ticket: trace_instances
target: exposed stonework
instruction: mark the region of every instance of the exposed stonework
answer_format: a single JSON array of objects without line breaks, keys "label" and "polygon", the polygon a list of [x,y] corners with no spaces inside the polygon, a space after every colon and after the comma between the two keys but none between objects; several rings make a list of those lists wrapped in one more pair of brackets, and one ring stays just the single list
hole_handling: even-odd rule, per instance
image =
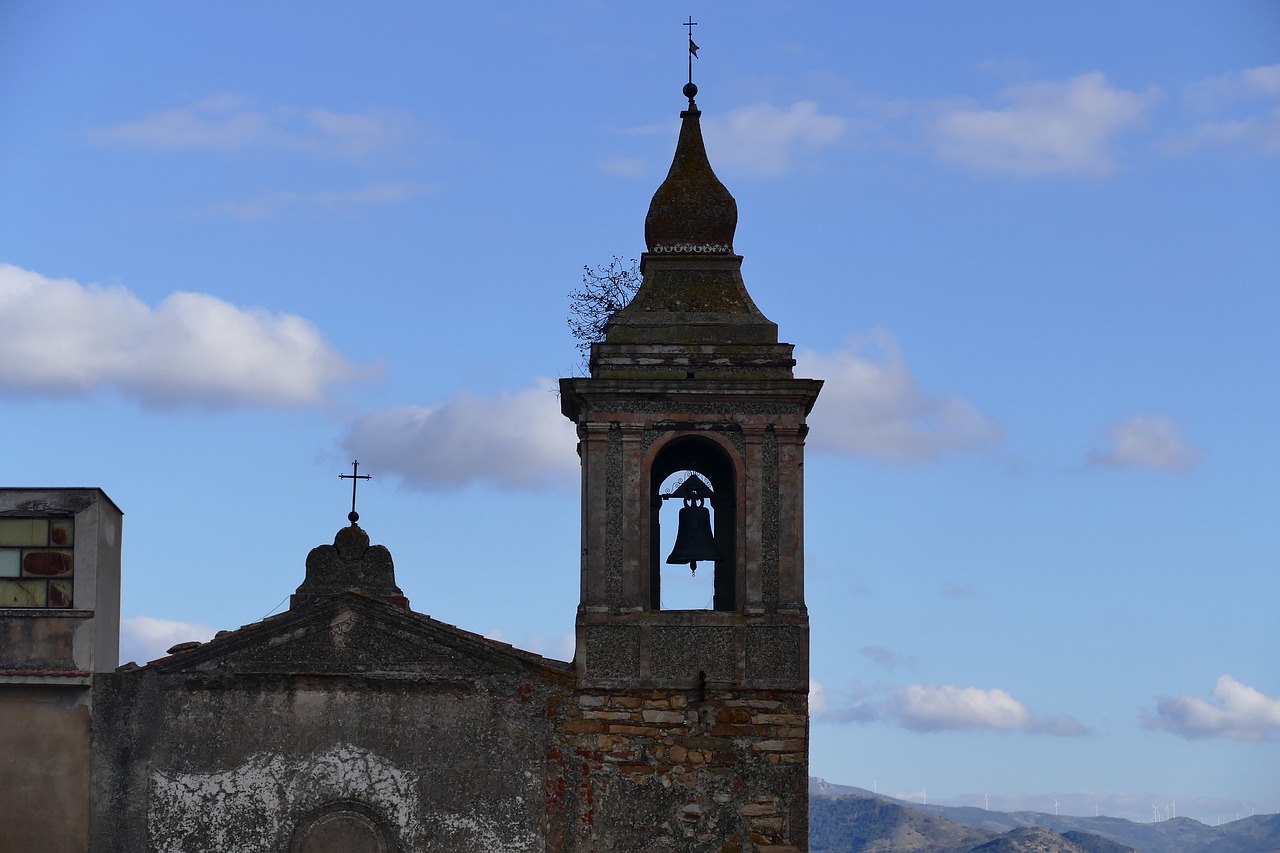
[{"label": "exposed stonework", "polygon": [[[620,851],[684,850],[745,851],[798,851],[807,849],[807,808],[803,790],[807,785],[807,696],[801,692],[583,691],[556,721],[562,747],[559,760],[579,764],[576,829],[583,839],[594,842],[589,849]],[[560,790],[560,779],[550,780]]]}]

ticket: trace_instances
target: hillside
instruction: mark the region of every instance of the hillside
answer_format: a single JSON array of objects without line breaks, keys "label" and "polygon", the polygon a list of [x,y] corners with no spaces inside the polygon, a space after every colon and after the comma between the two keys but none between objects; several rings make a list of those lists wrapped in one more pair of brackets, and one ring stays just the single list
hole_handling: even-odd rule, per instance
[{"label": "hillside", "polygon": [[1021,827],[1005,833],[967,827],[940,816],[914,810],[884,798],[848,796],[835,797],[821,795],[810,798],[810,848],[813,853],[979,853],[1132,853],[1131,849],[1098,837],[1081,834],[1079,838],[1068,839],[1044,827]]},{"label": "hillside", "polygon": [[1136,850],[1142,853],[1280,853],[1280,815],[1253,816],[1214,828],[1184,817],[1152,823],[1137,823],[1119,818],[1062,816],[1033,812],[1005,813],[974,808],[924,805],[881,796],[863,789],[812,779],[811,784],[810,823],[811,850],[815,853],[899,853],[1025,853],[1125,853]]}]

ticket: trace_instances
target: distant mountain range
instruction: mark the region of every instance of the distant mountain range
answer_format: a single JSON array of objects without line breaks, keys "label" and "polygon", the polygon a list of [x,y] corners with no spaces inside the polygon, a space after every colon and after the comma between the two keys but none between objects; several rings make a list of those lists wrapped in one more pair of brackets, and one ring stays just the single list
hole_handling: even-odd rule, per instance
[{"label": "distant mountain range", "polygon": [[1212,827],[1188,818],[1176,818],[1152,823],[1138,823],[1120,818],[1064,816],[1027,811],[1005,813],[976,808],[927,805],[899,800],[852,786],[840,786],[812,777],[810,781],[810,853],[1136,853],[1280,853],[1280,815],[1258,815]]}]

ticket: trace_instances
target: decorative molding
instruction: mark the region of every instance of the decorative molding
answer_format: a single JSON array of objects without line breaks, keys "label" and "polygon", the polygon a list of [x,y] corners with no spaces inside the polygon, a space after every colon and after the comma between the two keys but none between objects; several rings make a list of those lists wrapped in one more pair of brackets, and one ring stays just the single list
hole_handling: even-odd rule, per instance
[{"label": "decorative molding", "polygon": [[613,421],[608,430],[606,457],[606,495],[605,590],[607,603],[615,609],[623,604],[623,542],[624,508],[623,500],[624,456],[621,424]]},{"label": "decorative molding", "polygon": [[767,610],[776,612],[779,602],[779,463],[778,441],[775,429],[771,425],[765,429],[762,457],[761,547],[762,593],[763,602]]},{"label": "decorative molding", "polygon": [[799,409],[795,404],[750,402],[700,402],[614,398],[591,400],[590,409],[592,413],[720,415],[776,415],[780,416],[795,415]]},{"label": "decorative molding", "polygon": [[652,246],[648,251],[659,254],[733,254],[732,246],[724,244],[681,243],[683,244],[661,244]]}]

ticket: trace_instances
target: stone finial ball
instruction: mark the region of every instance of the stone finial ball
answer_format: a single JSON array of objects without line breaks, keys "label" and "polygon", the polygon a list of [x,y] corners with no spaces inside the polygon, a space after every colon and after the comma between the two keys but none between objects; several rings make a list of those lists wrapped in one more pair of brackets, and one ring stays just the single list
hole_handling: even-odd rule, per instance
[{"label": "stone finial ball", "polygon": [[696,96],[698,89],[696,85],[691,82],[685,85],[682,90],[685,97],[691,100]]}]

